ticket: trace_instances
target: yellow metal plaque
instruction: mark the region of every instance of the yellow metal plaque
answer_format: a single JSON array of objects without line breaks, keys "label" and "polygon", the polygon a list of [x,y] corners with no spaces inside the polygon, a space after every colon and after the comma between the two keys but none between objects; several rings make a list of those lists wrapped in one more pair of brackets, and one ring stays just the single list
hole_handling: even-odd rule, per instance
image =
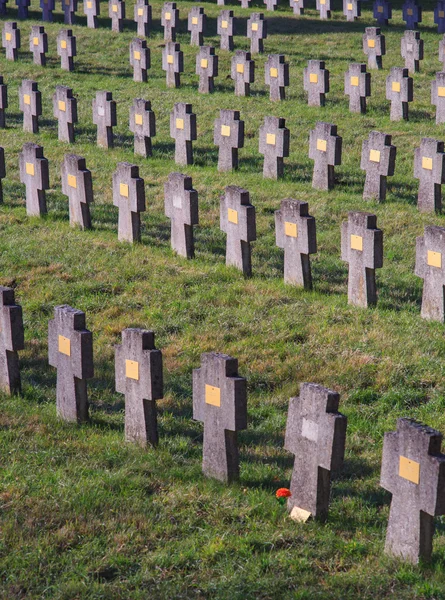
[{"label": "yellow metal plaque", "polygon": [[221,25],[221,26],[223,29],[227,29],[228,27],[228,21],[224,20],[222,20]]},{"label": "yellow metal plaque", "polygon": [[326,152],[327,146],[327,141],[322,139],[317,139],[316,148],[318,150],[324,152]]},{"label": "yellow metal plaque", "polygon": [[70,356],[71,356],[70,341],[70,339],[59,334],[58,339],[58,348],[59,352],[65,355]]},{"label": "yellow metal plaque", "polygon": [[129,187],[127,184],[121,183],[120,184],[119,191],[121,196],[128,198],[129,196]]},{"label": "yellow metal plaque", "polygon": [[136,60],[140,61],[141,57],[141,55],[139,51],[134,51],[134,60]]},{"label": "yellow metal plaque", "polygon": [[258,24],[256,23],[252,23],[252,28],[251,26],[252,31],[258,31]]},{"label": "yellow metal plaque", "polygon": [[356,87],[360,86],[359,85],[359,77],[355,76],[353,76],[350,78],[350,82],[351,86]]},{"label": "yellow metal plaque", "polygon": [[171,14],[170,12],[166,12],[165,15],[165,20],[167,21],[171,20]]},{"label": "yellow metal plaque", "polygon": [[439,11],[438,14],[439,18],[444,18],[445,16],[445,12],[443,11]]},{"label": "yellow metal plaque", "polygon": [[35,174],[35,171],[34,164],[32,163],[26,163],[25,168],[26,174],[32,176],[36,175]]},{"label": "yellow metal plaque", "polygon": [[125,362],[126,373],[126,377],[135,380],[139,381],[139,364],[137,361],[127,360]]},{"label": "yellow metal plaque", "polygon": [[229,222],[234,224],[238,224],[238,213],[236,210],[229,208],[228,209],[228,220]]},{"label": "yellow metal plaque", "polygon": [[297,225],[298,224],[285,221],[284,226],[285,231],[285,235],[289,237],[297,238]]},{"label": "yellow metal plaque", "polygon": [[276,68],[270,68],[270,77],[274,78],[278,78],[278,69]]},{"label": "yellow metal plaque", "polygon": [[198,18],[196,17],[192,17],[192,24],[194,25],[198,25]]},{"label": "yellow metal plaque", "polygon": [[411,9],[407,9],[407,14],[410,16],[414,15],[413,14],[413,10]]},{"label": "yellow metal plaque", "polygon": [[325,5],[326,4],[326,0],[320,0],[320,5]]},{"label": "yellow metal plaque", "polygon": [[432,170],[433,166],[433,162],[432,158],[428,157],[422,157],[422,168],[426,170]]},{"label": "yellow metal plaque", "polygon": [[66,49],[67,48],[67,44],[66,40],[61,40],[60,45],[62,49]]},{"label": "yellow metal plaque", "polygon": [[318,83],[318,75],[314,73],[310,73],[309,76],[309,82],[314,84]]},{"label": "yellow metal plaque", "polygon": [[26,94],[24,94],[23,99],[25,105],[30,105],[31,103],[31,99],[30,95]]},{"label": "yellow metal plaque", "polygon": [[72,188],[77,189],[77,180],[76,176],[69,174],[68,173],[67,180],[68,186]]},{"label": "yellow metal plaque", "polygon": [[183,130],[184,128],[184,120],[180,118],[177,118],[176,121],[176,129]]},{"label": "yellow metal plaque", "polygon": [[224,125],[222,125],[221,128],[221,135],[224,137],[230,137],[231,133],[231,129],[230,126]]},{"label": "yellow metal plaque", "polygon": [[437,93],[439,97],[445,97],[445,87],[438,87],[437,89]]},{"label": "yellow metal plaque", "polygon": [[350,239],[350,248],[358,251],[363,251],[363,240],[362,236],[351,234]]},{"label": "yellow metal plaque", "polygon": [[242,74],[244,73],[244,65],[242,64],[237,63],[236,68],[236,72]]},{"label": "yellow metal plaque", "polygon": [[304,523],[308,521],[311,516],[310,512],[304,509],[295,506],[290,513],[290,518],[295,521]]},{"label": "yellow metal plaque", "polygon": [[266,141],[267,145],[270,145],[275,146],[276,144],[276,135],[271,133],[267,133],[266,137]]},{"label": "yellow metal plaque", "polygon": [[379,13],[383,13],[384,9],[383,6],[378,6],[377,8],[377,12]]},{"label": "yellow metal plaque", "polygon": [[216,407],[220,407],[221,403],[221,395],[220,388],[206,384],[205,387],[205,401],[206,403]]},{"label": "yellow metal plaque", "polygon": [[174,60],[173,55],[167,55],[167,64],[173,64],[174,62]]},{"label": "yellow metal plaque", "polygon": [[347,4],[347,9],[348,11],[352,11],[353,9],[353,5],[350,3]]},{"label": "yellow metal plaque", "polygon": [[92,9],[92,3],[91,1],[87,1],[87,7],[88,9]]},{"label": "yellow metal plaque", "polygon": [[11,41],[12,39],[12,34],[10,33],[6,33],[5,36],[6,41]]},{"label": "yellow metal plaque", "polygon": [[135,124],[138,125],[142,125],[143,123],[143,118],[142,114],[136,113],[135,116]]},{"label": "yellow metal plaque", "polygon": [[39,44],[39,38],[37,37],[33,37],[33,44],[34,46],[38,46]]},{"label": "yellow metal plaque", "polygon": [[420,464],[403,456],[399,456],[399,476],[415,484],[419,484],[420,478]]},{"label": "yellow metal plaque", "polygon": [[137,11],[137,15],[139,16],[143,16],[144,13],[144,9],[142,8],[138,8]]},{"label": "yellow metal plaque", "polygon": [[442,254],[439,252],[428,250],[427,255],[427,262],[428,266],[432,266],[434,267],[441,268],[442,258]]},{"label": "yellow metal plaque", "polygon": [[118,7],[117,5],[113,5],[112,8],[112,12],[117,13],[118,11]]},{"label": "yellow metal plaque", "polygon": [[63,112],[66,112],[66,103],[64,101],[60,101],[59,99],[58,104],[58,109]]},{"label": "yellow metal plaque", "polygon": [[368,42],[368,47],[371,48],[375,48],[375,40],[371,39],[369,39]]},{"label": "yellow metal plaque", "polygon": [[200,64],[201,68],[205,69],[208,68],[208,59],[201,59],[201,60]]},{"label": "yellow metal plaque", "polygon": [[399,93],[401,88],[400,83],[398,82],[392,82],[392,91],[395,92]]},{"label": "yellow metal plaque", "polygon": [[380,163],[380,151],[371,149],[369,155],[369,159],[371,162]]}]

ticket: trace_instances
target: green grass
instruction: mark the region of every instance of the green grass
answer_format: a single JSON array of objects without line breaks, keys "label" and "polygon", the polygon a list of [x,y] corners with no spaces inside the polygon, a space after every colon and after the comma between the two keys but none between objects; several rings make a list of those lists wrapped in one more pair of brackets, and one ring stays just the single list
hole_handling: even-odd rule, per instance
[{"label": "green grass", "polygon": [[[400,2],[394,8],[394,19],[385,31],[387,47],[383,71],[372,73],[372,95],[366,116],[349,114],[342,80],[350,62],[364,61],[361,38],[365,26],[374,25],[368,3],[359,22],[345,23],[338,2],[331,22],[320,22],[314,9],[295,19],[286,5],[268,16],[270,37],[265,42],[266,55],[256,58],[257,72],[251,98],[235,98],[230,77],[230,53],[219,51],[220,71],[214,96],[198,95],[194,48],[189,47],[185,16],[193,2],[179,2],[185,69],[180,90],[167,90],[161,64],[160,0],[153,0],[154,31],[148,42],[153,60],[147,85],[132,82],[127,50],[135,31],[130,20],[123,34],[111,33],[105,3],[99,31],[87,30],[83,15],[73,28],[78,41],[75,73],[60,70],[55,41],[62,22],[59,5],[55,24],[45,24],[50,48],[47,68],[33,66],[26,39],[41,14],[33,0],[31,21],[20,23],[23,47],[15,64],[1,58],[0,71],[9,87],[8,129],[0,131],[0,143],[6,150],[5,203],[0,212],[0,284],[15,286],[17,301],[23,305],[27,345],[21,356],[24,396],[0,399],[0,514],[1,598],[58,599],[226,598],[230,600],[278,598],[445,599],[445,521],[438,517],[432,562],[415,568],[384,556],[383,551],[390,496],[379,487],[382,438],[400,416],[414,417],[445,432],[445,326],[420,319],[422,281],[414,275],[415,239],[427,224],[445,225],[444,215],[419,215],[416,206],[417,181],[413,179],[413,152],[423,136],[442,138],[430,101],[430,82],[441,67],[437,55],[439,37],[433,24],[432,2],[424,6],[425,59],[415,76],[410,122],[390,123],[384,83],[390,66],[401,66],[400,41],[403,30]],[[334,482],[328,523],[294,524],[274,499],[275,489],[289,483],[293,460],[282,448],[289,396],[296,395],[301,381],[315,381],[341,392],[341,409],[349,418],[345,466]],[[241,483],[227,487],[201,476],[202,424],[192,421],[192,369],[199,366],[202,351],[223,351],[238,358],[240,374],[249,379],[249,429],[240,434]],[[124,400],[114,392],[114,348],[124,327],[152,328],[164,356],[165,399],[159,402],[160,447],[144,451],[123,442]],[[92,422],[79,428],[58,422],[55,410],[55,370],[47,365],[47,324],[55,306],[64,302],[85,311],[94,337],[96,375],[89,385]],[[163,183],[175,169],[168,114],[177,101],[191,102],[198,121],[198,141],[194,144],[196,164],[186,169],[199,193],[200,225],[196,230],[196,259],[188,262],[174,255],[169,244],[169,221],[163,216]],[[385,264],[377,275],[379,302],[377,309],[361,310],[347,305],[347,267],[340,259],[340,226],[350,209],[374,211],[384,232]],[[313,257],[314,291],[309,293],[282,284],[283,252],[275,247],[273,213],[286,196],[307,200],[317,221],[318,254]],[[219,197],[228,183],[246,187],[257,210],[258,241],[253,244],[253,279],[247,280],[224,264],[225,236],[219,229]],[[133,247],[117,242],[117,210],[112,206],[111,177],[118,161],[136,162],[146,183],[147,211],[143,216],[143,242]],[[387,201],[383,204],[362,201],[364,174],[360,169],[361,143],[373,128],[391,134],[398,150],[395,176],[389,179]],[[69,228],[67,199],[61,194],[60,167],[64,153],[74,151],[85,158],[93,174],[95,202],[91,210],[95,230],[83,232]],[[308,158],[308,134],[318,119],[336,123],[343,138],[343,165],[337,168],[338,184],[329,194],[311,189],[312,162]],[[32,140],[43,145],[50,164],[49,216],[38,220],[26,218],[23,186],[19,183],[18,154],[23,143]],[[246,146],[240,153],[240,170],[233,174],[218,174],[212,127],[220,108],[238,108],[246,124]],[[262,180],[262,158],[258,152],[258,131],[265,114],[284,117],[291,132],[291,150],[281,182]],[[150,100],[158,122],[153,158],[134,157],[128,123],[129,107],[136,96]],[[117,148],[107,151],[97,148],[90,106],[96,90],[110,89],[118,104]],[[58,143],[51,98],[57,84],[71,85],[78,99],[79,121],[75,146]],[[37,79],[44,100],[40,134],[33,136],[22,132],[17,93],[22,78]],[[309,58],[324,59],[331,73],[331,89],[324,109],[307,107],[301,72]],[[271,104],[263,80],[267,53],[284,52],[290,62],[291,85],[285,103]],[[215,2],[202,2],[210,21],[206,43],[217,46]],[[249,48],[244,32],[249,11],[230,5],[241,18],[235,41],[236,48]],[[8,19],[16,18],[15,6],[10,5]],[[132,2],[127,2],[127,16],[132,17]]]}]

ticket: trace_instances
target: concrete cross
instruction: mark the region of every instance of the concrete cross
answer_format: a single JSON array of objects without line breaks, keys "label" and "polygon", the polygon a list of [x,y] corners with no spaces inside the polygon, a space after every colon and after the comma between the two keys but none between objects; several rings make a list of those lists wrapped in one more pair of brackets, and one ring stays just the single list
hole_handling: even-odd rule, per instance
[{"label": "concrete cross", "polygon": [[340,470],[343,465],[347,423],[347,418],[338,411],[340,397],[338,393],[314,383],[301,383],[300,388],[300,396],[291,398],[289,404],[284,448],[295,455],[290,488],[292,494],[287,504],[290,515],[296,521],[305,522],[311,517],[322,521],[327,519],[329,507],[331,472]]},{"label": "concrete cross", "polygon": [[151,138],[156,136],[156,123],[155,114],[151,109],[151,102],[143,99],[135,99],[130,109],[130,116],[129,129],[134,135],[134,153],[142,156],[147,157],[152,155],[152,142]]},{"label": "concrete cross", "polygon": [[366,112],[366,98],[371,95],[371,74],[366,72],[366,64],[362,63],[351,63],[348,70],[345,74],[344,87],[345,95],[349,95],[349,108],[350,112],[365,114]]},{"label": "concrete cross", "polygon": [[218,171],[230,171],[238,168],[238,149],[244,147],[244,121],[240,120],[240,112],[226,109],[221,109],[219,118],[215,120],[214,127],[214,143],[219,147],[218,160]]},{"label": "concrete cross", "polygon": [[16,61],[18,57],[18,50],[20,47],[20,29],[18,29],[16,22],[5,22],[2,32],[2,45],[6,52],[6,59]]},{"label": "concrete cross", "polygon": [[0,146],[0,204],[3,204],[3,192],[2,181],[6,176],[6,170],[5,159],[4,148]]},{"label": "concrete cross", "polygon": [[414,166],[414,178],[419,179],[418,200],[417,204],[420,212],[429,212],[440,211],[442,207],[442,201],[441,186],[445,181],[445,165],[444,142],[429,138],[423,138],[420,147],[415,149]]},{"label": "concrete cross", "polygon": [[237,50],[231,61],[231,77],[235,83],[235,95],[240,96],[250,96],[250,84],[254,82],[255,68],[255,64],[251,57],[251,53],[241,50]]},{"label": "concrete cross", "polygon": [[374,27],[366,27],[363,36],[363,52],[368,58],[368,67],[372,69],[382,69],[382,56],[386,54],[386,49],[385,36],[381,32],[380,28]]},{"label": "concrete cross", "polygon": [[193,164],[193,151],[192,142],[197,139],[196,116],[192,111],[192,105],[188,103],[175,103],[173,110],[170,114],[170,137],[175,139],[175,163],[181,165],[189,165]]},{"label": "concrete cross", "polygon": [[266,5],[266,9],[270,11],[275,11],[277,7],[278,1],[279,0],[263,0],[264,4]]},{"label": "concrete cross", "polygon": [[112,98],[112,92],[104,91],[98,91],[92,102],[93,116],[93,122],[97,127],[97,145],[106,148],[112,148],[114,144],[113,133],[113,126],[116,126],[117,122],[116,109],[116,103]]},{"label": "concrete cross", "polygon": [[77,100],[73,95],[72,89],[64,86],[57,86],[53,98],[53,113],[58,122],[58,137],[59,141],[64,141],[70,143],[74,143],[75,137],[74,124],[78,122],[77,109]]},{"label": "concrete cross", "polygon": [[268,58],[265,64],[265,84],[269,86],[270,101],[279,101],[285,99],[285,87],[289,85],[289,63],[285,61],[285,55],[276,54],[268,55]]},{"label": "concrete cross", "polygon": [[7,13],[7,4],[8,0],[0,0],[0,15],[6,15]]},{"label": "concrete cross", "polygon": [[304,10],[306,7],[306,0],[290,0],[290,5],[293,10],[293,14],[296,15],[302,15],[304,14]]},{"label": "concrete cross", "polygon": [[250,202],[250,196],[248,191],[237,186],[226,186],[225,192],[220,201],[220,229],[227,234],[226,249],[226,265],[232,265],[242,271],[244,276],[248,277],[252,274],[251,259],[251,248],[250,243],[256,240],[256,223],[255,208]]},{"label": "concrete cross", "polygon": [[19,364],[18,351],[24,350],[24,332],[22,312],[22,307],[15,303],[14,289],[8,287],[0,286],[0,387],[3,392],[9,395],[18,394],[21,392],[21,382]]},{"label": "concrete cross", "polygon": [[434,9],[434,21],[438,27],[438,33],[445,34],[445,1],[439,0],[436,5]]},{"label": "concrete cross", "polygon": [[325,106],[325,94],[329,92],[329,70],[325,69],[325,62],[317,60],[308,60],[308,66],[304,68],[304,90],[308,92],[308,106]]},{"label": "concrete cross", "polygon": [[5,117],[6,113],[6,109],[8,106],[7,83],[5,85],[3,76],[0,76],[0,128],[6,128],[6,121]]},{"label": "concrete cross", "polygon": [[247,38],[250,39],[250,50],[251,54],[260,53],[264,52],[263,40],[267,38],[267,22],[264,18],[264,13],[251,13],[251,14],[247,22]]},{"label": "concrete cross", "polygon": [[61,68],[68,71],[74,71],[74,58],[77,54],[76,38],[70,29],[61,29],[57,37],[57,53],[60,57],[61,61]]},{"label": "concrete cross", "polygon": [[372,200],[382,201],[386,199],[387,176],[394,176],[396,156],[396,147],[391,144],[391,135],[375,131],[371,131],[368,138],[363,141],[360,168],[366,172],[366,176],[363,195],[364,200],[374,199]]},{"label": "concrete cross", "polygon": [[410,30],[417,29],[419,24],[422,20],[422,8],[418,5],[416,0],[405,0],[405,1],[402,7],[402,11],[403,19],[406,23],[406,28]]},{"label": "concrete cross", "polygon": [[312,289],[312,279],[310,259],[310,254],[317,252],[316,231],[316,225],[315,218],[309,215],[307,202],[287,198],[281,201],[280,210],[275,211],[275,223],[276,245],[284,250],[284,279],[285,283],[297,285],[309,290]]},{"label": "concrete cross", "polygon": [[349,264],[348,287],[348,303],[365,308],[377,304],[377,295],[375,275],[375,269],[383,267],[383,232],[376,225],[377,219],[376,215],[364,212],[348,212],[348,221],[342,223],[341,240],[341,259]]},{"label": "concrete cross", "polygon": [[202,7],[195,6],[191,8],[191,9],[188,15],[188,30],[191,34],[191,38],[190,45],[199,47],[203,45],[203,38],[205,33],[206,27],[206,16]]},{"label": "concrete cross", "polygon": [[386,98],[391,101],[390,120],[395,121],[402,120],[400,119],[408,120],[408,112],[409,102],[413,101],[413,79],[408,76],[408,69],[399,67],[392,67],[389,75],[386,80]]},{"label": "concrete cross", "polygon": [[373,9],[373,16],[377,21],[379,27],[388,25],[389,20],[392,18],[392,8],[390,2],[386,0],[374,0]]},{"label": "concrete cross", "polygon": [[48,40],[47,35],[43,26],[34,25],[31,29],[29,40],[29,47],[30,51],[33,55],[33,63],[42,66],[46,66],[46,52],[48,52]]},{"label": "concrete cross", "polygon": [[79,227],[82,229],[91,229],[91,220],[89,204],[93,202],[93,189],[91,172],[86,167],[86,162],[85,158],[72,154],[66,154],[61,167],[62,193],[68,197],[69,201],[69,211],[70,225],[73,227]]},{"label": "concrete cross", "polygon": [[130,44],[130,65],[133,66],[133,80],[137,82],[147,82],[147,69],[149,69],[151,65],[150,60],[150,50],[147,46],[147,43],[145,39],[133,38]]},{"label": "concrete cross", "polygon": [[48,328],[48,354],[49,364],[57,369],[57,414],[63,420],[69,422],[85,422],[89,420],[88,407],[87,380],[94,376],[93,353],[93,341],[91,331],[86,329],[85,313],[66,305],[55,306],[54,313],[54,319],[49,321]]},{"label": "concrete cross", "polygon": [[84,13],[87,17],[87,27],[95,29],[98,27],[98,17],[100,14],[100,0],[84,0],[83,5]]},{"label": "concrete cross", "polygon": [[220,48],[223,50],[233,51],[234,47],[233,39],[235,23],[234,15],[233,10],[222,10],[217,19],[217,32],[220,37]]},{"label": "concrete cross", "polygon": [[259,138],[259,153],[264,155],[263,172],[263,177],[277,179],[283,176],[284,164],[283,158],[289,156],[290,134],[289,130],[285,126],[285,119],[271,116],[265,116],[263,125],[260,127]]},{"label": "concrete cross", "polygon": [[180,87],[180,75],[184,70],[183,53],[180,49],[180,44],[175,42],[167,42],[162,53],[162,68],[166,73],[166,81],[167,87],[171,87],[176,88]]},{"label": "concrete cross", "polygon": [[176,30],[179,26],[179,11],[177,8],[176,2],[167,2],[162,6],[161,19],[161,24],[164,29],[164,40],[168,42],[176,42]]},{"label": "concrete cross", "polygon": [[109,13],[109,17],[111,20],[111,27],[112,31],[121,33],[123,29],[124,20],[126,16],[125,7],[125,0],[109,0],[108,7]]},{"label": "concrete cross", "polygon": [[113,204],[119,208],[118,223],[118,240],[132,243],[139,242],[141,238],[140,231],[140,213],[146,211],[144,180],[139,177],[139,166],[125,162],[122,162],[117,164],[117,169],[113,175]]},{"label": "concrete cross", "polygon": [[412,30],[406,30],[401,40],[401,55],[405,60],[405,67],[412,73],[419,71],[419,61],[424,59],[424,45],[423,40],[420,39],[420,32]]},{"label": "concrete cross", "polygon": [[330,19],[331,17],[331,0],[316,0],[316,10],[319,11],[319,17],[321,20]]},{"label": "concrete cross", "polygon": [[154,332],[142,329],[129,328],[122,330],[122,344],[115,347],[115,373],[116,391],[125,395],[125,440],[145,446],[149,444],[153,446],[158,446],[157,410],[155,401],[163,398],[163,364],[161,351],[155,348],[154,337]]},{"label": "concrete cross", "polygon": [[40,7],[42,11],[42,20],[45,21],[52,22],[53,20],[53,12],[55,9],[55,0],[40,0]]},{"label": "concrete cross", "polygon": [[45,190],[49,189],[49,170],[48,161],[43,154],[43,147],[33,143],[25,143],[19,156],[20,174],[20,181],[26,186],[26,208],[28,216],[40,216],[47,213],[46,198]]},{"label": "concrete cross", "polygon": [[445,122],[445,72],[437,72],[435,80],[431,82],[431,104],[436,106],[436,124],[440,124]]},{"label": "concrete cross", "polygon": [[19,19],[24,19],[24,20],[29,18],[29,12],[30,0],[15,0],[15,2],[17,6],[17,15]]},{"label": "concrete cross", "polygon": [[250,5],[252,0],[237,0],[240,2],[241,6],[241,8],[245,8],[246,9],[250,8]]},{"label": "concrete cross", "polygon": [[239,459],[237,435],[237,431],[247,428],[247,380],[238,376],[238,360],[227,355],[218,353],[206,353],[201,355],[201,367],[193,371],[193,419],[204,423],[203,453],[202,468],[204,475],[228,483],[239,479]]},{"label": "concrete cross", "polygon": [[75,14],[78,9],[78,0],[62,0],[62,7],[64,14],[64,23],[72,26],[75,22],[76,18]]},{"label": "concrete cross", "polygon": [[149,37],[152,23],[152,8],[148,0],[136,0],[134,7],[134,20],[137,25],[137,35],[143,37]]},{"label": "concrete cross", "polygon": [[314,166],[312,183],[312,187],[319,189],[328,190],[334,186],[335,180],[335,174],[334,167],[341,164],[342,144],[342,138],[337,135],[337,126],[333,124],[322,122],[317,122],[315,128],[310,133],[310,139],[309,158],[314,160]]},{"label": "concrete cross", "polygon": [[348,22],[354,22],[357,18],[361,16],[361,0],[343,0],[343,12]]},{"label": "concrete cross", "polygon": [[423,287],[421,314],[422,318],[444,322],[445,320],[445,296],[444,292],[445,280],[445,228],[434,226],[426,226],[424,230],[424,235],[416,238],[416,255],[415,274],[424,280]]},{"label": "concrete cross", "polygon": [[427,560],[431,558],[434,529],[434,517],[445,513],[445,455],[441,453],[442,433],[408,418],[397,419],[397,430],[385,433],[384,437],[380,485],[392,495],[385,547],[385,552],[414,564],[418,563],[420,558]]},{"label": "concrete cross", "polygon": [[23,130],[32,133],[38,133],[39,129],[39,124],[38,119],[42,112],[41,93],[38,89],[37,82],[24,79],[19,89],[19,105],[20,109],[23,113]]},{"label": "concrete cross", "polygon": [[164,185],[164,198],[165,214],[171,221],[171,245],[174,251],[179,255],[189,259],[194,258],[194,245],[193,226],[198,224],[199,220],[198,213],[198,195],[197,191],[193,189],[192,178],[180,173],[169,173],[168,180]]},{"label": "concrete cross", "polygon": [[196,57],[196,73],[199,77],[199,92],[206,94],[212,93],[214,90],[214,77],[218,76],[218,57],[215,53],[215,48],[208,46],[201,46],[199,52]]}]

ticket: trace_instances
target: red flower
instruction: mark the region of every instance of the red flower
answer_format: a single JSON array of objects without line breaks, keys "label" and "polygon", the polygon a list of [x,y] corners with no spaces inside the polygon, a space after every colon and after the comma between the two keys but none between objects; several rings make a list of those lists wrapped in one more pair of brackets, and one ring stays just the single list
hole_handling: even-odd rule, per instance
[{"label": "red flower", "polygon": [[286,488],[281,488],[276,491],[276,497],[277,499],[290,497],[292,495],[290,490]]}]

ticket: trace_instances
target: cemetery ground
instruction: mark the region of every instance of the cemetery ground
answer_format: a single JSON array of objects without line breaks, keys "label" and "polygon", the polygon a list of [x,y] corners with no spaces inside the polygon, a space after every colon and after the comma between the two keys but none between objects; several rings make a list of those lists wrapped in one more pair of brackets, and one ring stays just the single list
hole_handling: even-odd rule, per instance
[{"label": "cemetery ground", "polygon": [[[414,74],[414,97],[408,122],[390,122],[384,84],[391,66],[403,66],[399,45],[404,29],[400,1],[393,6],[394,18],[385,30],[387,49],[382,71],[372,71],[372,92],[366,115],[351,114],[343,92],[344,74],[351,62],[367,62],[362,50],[363,29],[374,24],[368,4],[358,22],[346,23],[337,1],[332,21],[320,22],[313,6],[303,17],[293,17],[287,5],[268,15],[269,32],[264,55],[254,57],[257,65],[251,98],[235,98],[229,73],[231,53],[219,50],[215,19],[221,8],[213,2],[201,1],[209,20],[205,43],[216,46],[220,62],[214,95],[198,95],[195,68],[196,47],[190,47],[185,18],[193,2],[179,2],[185,71],[179,90],[167,89],[161,63],[160,1],[153,0],[154,29],[148,41],[152,63],[147,83],[133,83],[128,48],[135,33],[132,2],[127,2],[127,20],[123,34],[111,33],[104,2],[99,30],[89,30],[79,6],[75,72],[62,72],[56,52],[56,35],[64,27],[59,4],[52,24],[44,23],[50,41],[46,68],[34,65],[27,47],[31,25],[39,22],[41,12],[33,0],[29,20],[19,22],[23,40],[18,62],[8,62],[1,51],[0,70],[8,86],[7,130],[0,130],[0,145],[5,148],[7,171],[0,217],[1,284],[14,287],[24,313],[26,348],[21,354],[23,397],[0,398],[0,506],[1,598],[225,598],[230,599],[311,598],[445,598],[445,519],[438,517],[432,561],[413,568],[383,554],[390,495],[379,487],[383,432],[395,429],[397,416],[413,417],[445,433],[445,325],[420,319],[422,280],[414,275],[415,241],[427,224],[445,225],[445,216],[419,213],[416,206],[418,181],[413,178],[414,149],[424,136],[445,139],[444,127],[435,125],[435,108],[430,103],[430,83],[441,68],[431,3],[426,4],[421,30],[426,50],[420,73]],[[345,465],[334,481],[328,522],[295,524],[275,499],[275,490],[289,484],[294,457],[282,449],[288,403],[303,381],[317,382],[341,393],[340,409],[348,418]],[[225,486],[201,476],[202,424],[192,421],[192,369],[199,367],[201,352],[222,351],[239,359],[239,373],[248,379],[248,429],[240,434],[241,475],[239,484]],[[164,358],[165,399],[158,402],[160,447],[146,450],[124,443],[124,400],[114,389],[114,349],[122,329],[133,326],[153,329]],[[95,377],[89,384],[91,423],[80,427],[59,422],[55,412],[56,371],[47,365],[47,326],[55,305],[66,303],[86,312],[87,326],[94,334]],[[347,267],[340,259],[340,228],[350,209],[374,212],[384,233],[384,267],[377,272],[378,308],[366,310],[347,305]],[[311,257],[315,290],[309,292],[283,284],[283,252],[275,246],[274,212],[286,196],[308,201],[317,226],[318,253]],[[219,229],[219,197],[229,183],[248,188],[257,211],[257,241],[253,243],[251,280],[225,265],[225,235]],[[164,216],[163,185],[172,170],[189,174],[199,194],[199,226],[195,228],[196,258],[189,262],[170,250],[170,221]],[[138,164],[146,185],[147,211],[142,217],[142,243],[131,246],[117,240],[117,209],[112,204],[111,176],[120,160]],[[387,200],[381,204],[362,200],[365,173],[360,170],[361,144],[372,129],[391,134],[397,149],[395,176],[388,178]],[[95,203],[91,206],[93,230],[70,229],[67,198],[61,194],[60,168],[65,152],[84,156],[93,177]],[[343,139],[343,164],[336,168],[337,185],[330,193],[311,189],[312,163],[308,157],[308,136],[318,119],[336,124]],[[49,215],[42,219],[26,217],[23,185],[19,183],[18,154],[28,140],[41,144],[50,163]],[[239,109],[246,124],[246,141],[237,173],[218,173],[212,126],[221,108]],[[284,117],[291,133],[291,150],[282,181],[262,179],[262,157],[258,152],[258,131],[265,115]],[[197,116],[198,138],[194,145],[195,165],[183,168],[175,165],[173,140],[169,136],[169,113],[176,102],[190,102]],[[150,100],[158,123],[152,158],[135,157],[128,122],[130,104],[138,97]],[[52,115],[52,96],[57,84],[71,86],[78,100],[79,122],[74,146],[57,141],[57,125]],[[97,148],[91,104],[97,90],[112,90],[118,117],[114,150]],[[42,93],[43,113],[39,135],[23,133],[17,91],[23,78],[36,79]],[[303,87],[303,70],[309,58],[325,60],[332,82],[324,108],[308,107]],[[264,65],[268,53],[284,53],[290,62],[290,84],[285,102],[271,103],[264,82]],[[236,5],[237,24],[234,48],[249,49],[245,33],[248,11]],[[9,3],[7,20],[16,20],[16,7]],[[255,10],[264,12],[264,5],[254,1]]]}]

